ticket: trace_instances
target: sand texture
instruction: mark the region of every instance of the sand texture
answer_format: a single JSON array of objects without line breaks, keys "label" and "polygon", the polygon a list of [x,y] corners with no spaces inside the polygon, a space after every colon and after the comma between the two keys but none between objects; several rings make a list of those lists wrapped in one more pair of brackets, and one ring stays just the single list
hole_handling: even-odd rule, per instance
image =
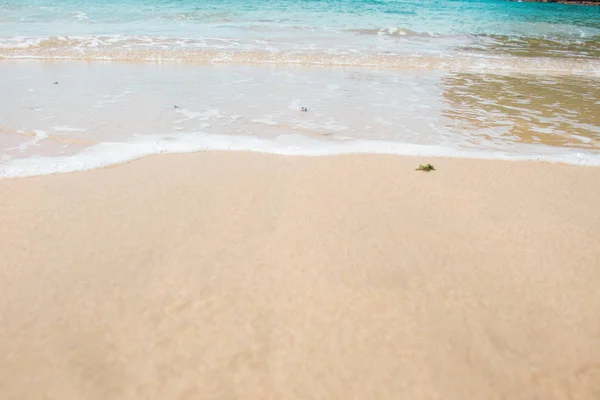
[{"label": "sand texture", "polygon": [[[600,168],[535,163],[379,156],[348,156],[313,158],[218,152],[151,157],[116,167],[78,173],[0,181],[0,400],[241,399],[432,399],[455,400],[478,399],[600,399]],[[427,173],[414,171],[415,165],[430,161],[438,171]]]}]

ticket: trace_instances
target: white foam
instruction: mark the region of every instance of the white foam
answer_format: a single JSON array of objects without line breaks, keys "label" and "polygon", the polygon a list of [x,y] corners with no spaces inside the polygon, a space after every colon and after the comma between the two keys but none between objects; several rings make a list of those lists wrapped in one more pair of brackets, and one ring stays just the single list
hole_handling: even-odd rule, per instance
[{"label": "white foam", "polygon": [[99,108],[103,107],[108,104],[115,103],[116,103],[123,98],[133,93],[131,90],[127,89],[121,93],[114,95],[107,95],[103,96],[105,100],[100,100],[96,102],[95,107]]},{"label": "white foam", "polygon": [[584,143],[588,144],[593,142],[593,139],[584,136],[573,134],[570,135],[575,138]]},{"label": "white foam", "polygon": [[82,128],[78,128],[67,126],[55,126],[52,128],[54,131],[61,132],[84,132],[87,130]]},{"label": "white foam", "polygon": [[278,124],[277,122],[269,118],[264,118],[266,119],[252,119],[251,122],[254,123],[262,124],[272,126],[277,126]]},{"label": "white foam", "polygon": [[[7,150],[15,150],[20,152],[24,152],[26,150],[30,147],[38,144],[49,137],[49,135],[47,132],[40,130],[33,130],[34,134],[35,134],[33,138],[15,147],[8,148]],[[23,130],[18,132],[23,133]],[[2,175],[0,172],[0,178]]]},{"label": "white foam", "polygon": [[210,108],[207,111],[201,112],[192,111],[184,108],[180,108],[175,111],[185,117],[185,118],[175,121],[177,123],[181,123],[197,119],[201,121],[206,121],[212,118],[220,118],[221,114],[218,109]]},{"label": "white foam", "polygon": [[282,135],[274,139],[266,139],[249,136],[241,136],[209,134],[199,132],[155,135],[139,135],[126,142],[103,142],[74,155],[57,157],[42,157],[36,156],[28,158],[12,159],[0,164],[0,178],[35,176],[88,170],[131,161],[145,156],[168,153],[186,153],[204,151],[233,151],[256,152],[292,156],[327,156],[347,154],[381,154],[435,157],[454,157],[478,159],[531,160],[593,166],[600,166],[600,153],[582,152],[558,153],[554,148],[552,153],[535,155],[529,154],[510,154],[501,152],[464,150],[438,146],[421,145],[384,141],[356,140],[320,140],[298,135]]}]

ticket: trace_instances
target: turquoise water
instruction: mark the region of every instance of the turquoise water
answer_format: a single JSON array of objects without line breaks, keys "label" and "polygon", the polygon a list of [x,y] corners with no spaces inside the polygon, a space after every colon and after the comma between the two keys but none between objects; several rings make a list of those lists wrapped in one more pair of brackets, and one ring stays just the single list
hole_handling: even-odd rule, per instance
[{"label": "turquoise water", "polygon": [[[165,60],[204,61],[221,60],[224,52],[247,52],[242,58],[254,62],[269,61],[269,55],[277,53],[277,62],[307,63],[306,53],[323,64],[402,66],[415,67],[418,63],[411,59],[404,65],[398,60],[390,60],[390,56],[397,55],[414,57],[421,56],[497,57],[501,56],[560,57],[596,59],[600,56],[600,8],[557,4],[523,3],[500,0],[454,0],[434,1],[412,0],[355,0],[151,1],[54,1],[11,0],[0,3],[0,58],[91,58],[142,60]],[[516,63],[509,68],[523,70],[523,65]],[[474,61],[466,58],[461,65],[465,66]],[[380,56],[385,60],[373,60],[373,56]],[[241,56],[235,53],[234,62]],[[572,65],[565,68],[578,69]]]},{"label": "turquoise water", "polygon": [[[117,1],[5,1],[0,4],[0,14],[3,23],[1,36],[32,34],[57,34],[50,30],[54,23],[61,23],[63,29],[72,33],[91,32],[101,34],[115,31],[114,24],[128,23],[130,33],[156,34],[175,34],[181,30],[187,33],[205,24],[226,23],[241,27],[259,26],[328,28],[333,29],[364,29],[398,27],[421,33],[456,34],[518,35],[580,38],[596,36],[600,33],[600,8],[556,4],[518,3],[500,0],[284,0],[164,1],[143,1],[139,0]],[[138,23],[145,28],[140,32],[135,29],[139,26],[130,23]]]}]

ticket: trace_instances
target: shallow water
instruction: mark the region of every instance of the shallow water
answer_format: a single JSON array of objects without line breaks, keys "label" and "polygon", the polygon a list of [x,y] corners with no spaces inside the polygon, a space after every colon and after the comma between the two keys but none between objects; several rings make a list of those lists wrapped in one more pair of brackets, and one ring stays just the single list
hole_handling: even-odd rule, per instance
[{"label": "shallow water", "polygon": [[99,166],[158,152],[232,148],[305,155],[353,152],[453,155],[475,157],[541,159],[595,165],[600,164],[600,7],[590,7],[488,0],[483,1],[351,0],[329,1],[152,1],[55,1],[11,0],[0,3],[0,175],[8,176]]}]

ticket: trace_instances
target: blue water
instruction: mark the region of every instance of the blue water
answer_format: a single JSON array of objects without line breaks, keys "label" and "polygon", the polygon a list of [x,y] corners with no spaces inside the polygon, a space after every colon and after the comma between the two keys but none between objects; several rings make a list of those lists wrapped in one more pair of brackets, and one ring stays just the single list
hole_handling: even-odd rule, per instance
[{"label": "blue water", "polygon": [[[126,1],[72,1],[9,0],[0,3],[0,49],[8,49],[0,54],[9,57],[46,57],[37,48],[61,50],[101,47],[94,50],[96,55],[107,49],[152,50],[185,50],[192,49],[294,52],[318,51],[322,53],[339,51],[356,54],[447,54],[456,49],[504,55],[559,56],[596,58],[600,56],[600,7],[539,3],[522,3],[500,0],[291,0],[155,1],[130,0]],[[58,43],[51,40],[65,37],[72,40],[67,43]],[[106,57],[116,57],[114,51]],[[135,42],[142,37],[143,44]]]},{"label": "blue water", "polygon": [[502,0],[285,0],[165,1],[143,1],[139,0],[117,1],[54,1],[10,0],[0,3],[1,35],[24,35],[33,33],[56,34],[63,33],[50,30],[60,23],[60,29],[70,32],[104,33],[116,31],[114,25],[127,24],[132,28],[144,25],[143,30],[135,33],[174,34],[179,30],[192,31],[194,27],[210,24],[230,24],[235,26],[270,25],[276,26],[345,29],[383,28],[395,26],[422,33],[516,35],[560,37],[588,37],[600,34],[600,8],[558,4],[520,3]]}]

